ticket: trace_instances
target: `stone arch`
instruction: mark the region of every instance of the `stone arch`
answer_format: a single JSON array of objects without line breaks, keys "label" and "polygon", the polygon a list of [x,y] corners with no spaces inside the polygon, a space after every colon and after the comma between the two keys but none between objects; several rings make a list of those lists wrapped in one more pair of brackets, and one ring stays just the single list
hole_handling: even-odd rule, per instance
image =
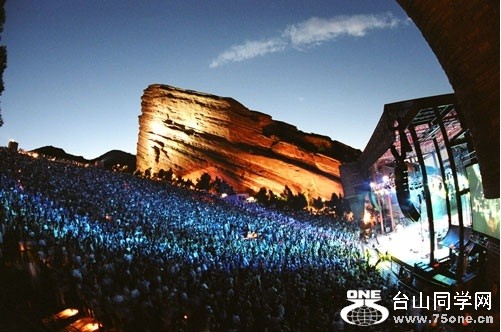
[{"label": "stone arch", "polygon": [[499,67],[500,63],[499,52],[500,32],[499,0],[442,1],[429,0],[396,0],[418,27],[442,66],[454,90],[457,100],[457,105],[464,117],[465,125],[469,128],[477,155],[482,176],[485,198],[500,198],[500,133],[499,129],[500,103]]}]

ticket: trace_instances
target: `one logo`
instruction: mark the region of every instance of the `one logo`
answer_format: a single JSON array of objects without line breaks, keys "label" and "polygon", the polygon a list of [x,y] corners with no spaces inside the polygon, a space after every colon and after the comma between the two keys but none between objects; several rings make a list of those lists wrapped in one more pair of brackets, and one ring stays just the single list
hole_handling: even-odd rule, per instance
[{"label": "one logo", "polygon": [[376,304],[377,301],[381,300],[380,290],[347,290],[347,300],[354,303],[343,308],[340,313],[341,318],[346,322],[353,325],[363,326],[367,326],[379,324],[386,320],[389,315],[388,309],[383,306]]}]

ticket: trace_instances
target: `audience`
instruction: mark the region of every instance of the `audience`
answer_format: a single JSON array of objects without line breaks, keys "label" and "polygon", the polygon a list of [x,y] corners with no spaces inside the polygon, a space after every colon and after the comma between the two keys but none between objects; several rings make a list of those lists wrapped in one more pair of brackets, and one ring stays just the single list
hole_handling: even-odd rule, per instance
[{"label": "audience", "polygon": [[266,209],[256,204],[232,203],[206,193],[193,191],[127,174],[110,172],[94,167],[84,167],[67,162],[50,161],[0,149],[0,230],[1,258],[6,265],[28,264],[31,278],[46,306],[46,314],[69,307],[75,307],[119,331],[338,331],[349,327],[339,320],[339,311],[348,304],[345,292],[350,289],[380,289],[392,296],[397,293],[366,260],[359,242],[359,231],[356,225],[332,217],[303,214],[290,215]]}]

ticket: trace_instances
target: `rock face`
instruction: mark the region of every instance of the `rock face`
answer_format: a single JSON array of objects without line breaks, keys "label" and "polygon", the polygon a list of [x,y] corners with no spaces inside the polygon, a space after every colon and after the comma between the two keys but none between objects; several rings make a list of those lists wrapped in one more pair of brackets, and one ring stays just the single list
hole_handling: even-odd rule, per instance
[{"label": "rock face", "polygon": [[139,131],[136,160],[136,169],[143,172],[149,169],[152,174],[171,169],[176,176],[191,180],[195,183],[203,173],[208,173],[213,180],[217,177],[227,182],[238,192],[256,192],[263,187],[270,189],[277,194],[281,193],[286,185],[295,193],[303,192],[309,199],[320,197],[330,199],[332,193],[343,194],[340,178],[339,165],[356,160],[361,152],[327,137],[313,134],[307,134],[288,124],[274,120],[268,115],[248,109],[234,99],[212,95],[165,85],[154,84],[145,89],[142,98],[142,113],[139,117]]}]

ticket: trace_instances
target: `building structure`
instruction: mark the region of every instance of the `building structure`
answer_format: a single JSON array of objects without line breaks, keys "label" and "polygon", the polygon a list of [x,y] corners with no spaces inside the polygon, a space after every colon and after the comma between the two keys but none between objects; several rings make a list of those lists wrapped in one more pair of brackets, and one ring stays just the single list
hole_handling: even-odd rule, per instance
[{"label": "building structure", "polygon": [[415,0],[397,0],[398,4],[402,7],[420,31],[439,61],[453,88],[457,101],[456,105],[461,108],[462,117],[472,137],[480,169],[484,195],[488,198],[500,198],[500,144],[499,118],[500,114],[500,79],[499,75],[500,57],[500,1],[473,0],[457,2],[455,1]]},{"label": "building structure", "polygon": [[469,128],[465,126],[461,112],[457,105],[454,93],[385,104],[383,113],[363,153],[356,162],[340,166],[345,195],[367,233],[368,239],[375,237],[379,250],[388,252],[399,267],[435,286],[467,288],[480,284],[499,287],[499,236],[500,200],[485,198],[479,164]]}]

